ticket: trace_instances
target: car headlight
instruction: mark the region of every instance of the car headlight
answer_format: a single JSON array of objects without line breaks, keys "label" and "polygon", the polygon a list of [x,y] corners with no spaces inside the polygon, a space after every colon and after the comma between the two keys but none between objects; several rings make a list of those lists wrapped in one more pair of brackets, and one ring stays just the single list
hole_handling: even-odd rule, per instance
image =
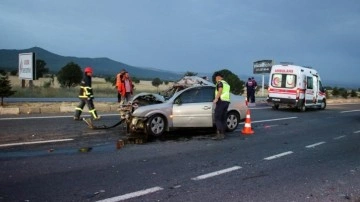
[{"label": "car headlight", "polygon": [[134,117],[133,116],[131,123],[132,125],[136,125],[138,121],[138,118]]}]

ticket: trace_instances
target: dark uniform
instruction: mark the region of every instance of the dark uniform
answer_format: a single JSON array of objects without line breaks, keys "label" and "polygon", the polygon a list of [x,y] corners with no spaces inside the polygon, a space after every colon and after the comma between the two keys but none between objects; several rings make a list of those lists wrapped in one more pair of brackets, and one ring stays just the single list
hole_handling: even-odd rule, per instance
[{"label": "dark uniform", "polygon": [[93,119],[95,119],[95,120],[100,118],[97,114],[93,101],[94,97],[93,92],[91,85],[92,81],[92,68],[88,67],[86,67],[84,77],[81,83],[79,95],[80,102],[78,106],[76,107],[75,111],[74,120],[80,120],[80,116],[82,112],[85,105],[87,105]]},{"label": "dark uniform", "polygon": [[253,91],[251,102],[251,103],[255,103],[255,95],[257,87],[257,83],[255,79],[253,78],[255,77],[250,78],[252,79],[253,87],[254,90]]},{"label": "dark uniform", "polygon": [[248,80],[246,84],[247,92],[247,101],[249,102],[253,102],[254,100],[253,95],[254,97],[254,93],[255,93],[253,80],[250,78],[248,78]]}]

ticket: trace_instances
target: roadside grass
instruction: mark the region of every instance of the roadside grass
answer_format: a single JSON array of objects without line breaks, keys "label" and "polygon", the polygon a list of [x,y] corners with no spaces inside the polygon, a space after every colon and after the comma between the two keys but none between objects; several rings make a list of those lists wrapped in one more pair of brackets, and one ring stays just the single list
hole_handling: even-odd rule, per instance
[{"label": "roadside grass", "polygon": [[[47,80],[42,79],[34,81],[33,87],[29,87],[27,84],[25,88],[22,88],[19,80],[15,78],[12,78],[12,90],[15,90],[17,92],[11,97],[24,98],[70,98],[77,97],[79,92],[79,86],[68,88],[61,88],[59,84],[55,80],[55,83],[49,86],[45,87],[44,85]],[[94,93],[95,98],[98,97],[106,98],[117,97],[117,91],[115,87],[111,83],[107,82],[102,78],[98,78],[94,77],[92,82],[92,86]],[[165,90],[171,87],[173,83],[171,82],[167,85],[163,84],[158,87],[152,85],[151,81],[141,81],[138,83],[134,83],[134,95],[142,92],[157,93],[161,91]]]}]

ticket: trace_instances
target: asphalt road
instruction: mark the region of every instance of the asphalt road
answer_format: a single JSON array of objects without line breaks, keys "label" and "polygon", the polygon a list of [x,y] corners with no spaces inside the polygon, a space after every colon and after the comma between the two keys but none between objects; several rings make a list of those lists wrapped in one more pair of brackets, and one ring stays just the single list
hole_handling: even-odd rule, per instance
[{"label": "asphalt road", "polygon": [[[360,201],[360,104],[346,104],[342,105],[329,105],[326,110],[309,110],[303,113],[287,109],[275,111],[265,106],[259,106],[251,109],[251,123],[255,133],[251,135],[242,135],[240,131],[245,126],[242,122],[236,131],[228,134],[224,141],[211,140],[210,131],[201,131],[191,130],[170,133],[165,139],[157,140],[142,145],[130,144],[118,150],[115,145],[117,140],[127,134],[119,127],[108,130],[92,130],[86,127],[84,123],[71,120],[71,115],[47,116],[9,116],[0,118],[1,139],[0,150],[0,201],[118,201],[122,200],[135,201],[350,201]],[[113,124],[118,120],[118,116],[109,114],[97,124]],[[60,142],[24,145],[26,141],[65,140]],[[79,152],[79,148],[92,147],[90,152]]]}]

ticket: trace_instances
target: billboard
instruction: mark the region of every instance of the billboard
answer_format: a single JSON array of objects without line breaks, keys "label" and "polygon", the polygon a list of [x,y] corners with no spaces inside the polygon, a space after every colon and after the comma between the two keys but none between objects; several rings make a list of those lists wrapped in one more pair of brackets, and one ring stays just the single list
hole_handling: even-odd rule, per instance
[{"label": "billboard", "polygon": [[36,66],[35,53],[31,52],[32,53],[20,53],[19,56],[19,64],[18,69],[19,75],[19,79],[30,80],[36,80]]},{"label": "billboard", "polygon": [[258,60],[260,61],[255,61],[253,64],[253,73],[256,74],[270,73],[271,69],[271,67],[272,67],[274,63],[273,60]]}]

